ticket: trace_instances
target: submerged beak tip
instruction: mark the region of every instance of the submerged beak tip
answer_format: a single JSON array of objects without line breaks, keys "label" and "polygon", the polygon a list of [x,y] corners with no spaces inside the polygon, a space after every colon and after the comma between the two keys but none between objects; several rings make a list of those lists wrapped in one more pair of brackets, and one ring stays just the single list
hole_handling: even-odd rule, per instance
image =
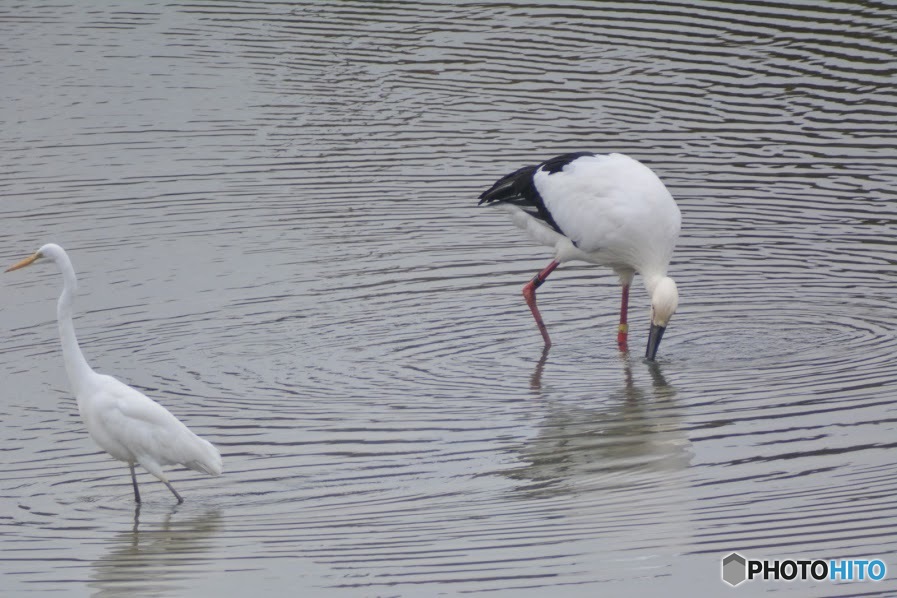
[{"label": "submerged beak tip", "polygon": [[648,361],[655,361],[656,355],[662,338],[666,328],[667,327],[658,325],[652,323],[650,330],[647,348],[645,356]]}]

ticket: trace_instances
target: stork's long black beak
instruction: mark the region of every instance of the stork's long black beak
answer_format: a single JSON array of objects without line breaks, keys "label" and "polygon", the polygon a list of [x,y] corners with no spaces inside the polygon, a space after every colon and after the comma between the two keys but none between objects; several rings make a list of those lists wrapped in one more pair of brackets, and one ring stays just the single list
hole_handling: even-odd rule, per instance
[{"label": "stork's long black beak", "polygon": [[653,323],[651,325],[647,347],[646,353],[645,357],[649,360],[654,361],[658,349],[666,328],[665,326],[660,326]]}]

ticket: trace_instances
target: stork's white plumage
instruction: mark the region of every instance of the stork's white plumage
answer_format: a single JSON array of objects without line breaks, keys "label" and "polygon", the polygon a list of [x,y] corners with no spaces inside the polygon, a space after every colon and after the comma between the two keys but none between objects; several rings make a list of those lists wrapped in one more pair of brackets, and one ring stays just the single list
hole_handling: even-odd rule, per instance
[{"label": "stork's white plumage", "polygon": [[480,203],[499,205],[510,213],[515,224],[525,230],[535,241],[555,248],[555,259],[523,288],[523,293],[548,347],[552,344],[536,304],[536,290],[559,264],[571,260],[579,260],[611,267],[619,277],[623,289],[618,340],[621,350],[627,350],[627,332],[628,292],[635,273],[640,273],[652,302],[652,321],[646,357],[653,360],[666,327],[678,305],[678,292],[675,282],[667,276],[667,269],[680,231],[681,216],[677,205],[663,183],[651,169],[638,161],[622,154],[596,155],[585,151],[556,157],[537,165],[524,167],[502,178],[480,196]]}]

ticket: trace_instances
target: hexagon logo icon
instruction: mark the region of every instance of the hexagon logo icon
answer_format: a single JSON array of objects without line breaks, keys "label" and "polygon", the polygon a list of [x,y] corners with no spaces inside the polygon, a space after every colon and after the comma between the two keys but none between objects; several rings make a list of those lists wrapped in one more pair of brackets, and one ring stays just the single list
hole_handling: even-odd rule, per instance
[{"label": "hexagon logo icon", "polygon": [[733,552],[722,559],[722,579],[731,586],[736,586],[745,581],[747,577],[747,563],[744,557],[737,553]]}]

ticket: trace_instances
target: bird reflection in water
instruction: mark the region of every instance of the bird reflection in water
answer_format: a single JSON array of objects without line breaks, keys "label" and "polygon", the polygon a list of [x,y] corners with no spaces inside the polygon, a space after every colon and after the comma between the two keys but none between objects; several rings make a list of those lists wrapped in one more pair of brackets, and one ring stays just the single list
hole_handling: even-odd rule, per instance
[{"label": "bird reflection in water", "polygon": [[213,540],[221,528],[221,516],[218,510],[207,510],[188,518],[181,518],[176,506],[167,512],[160,521],[147,520],[152,513],[145,513],[141,523],[141,504],[136,504],[131,528],[109,538],[107,554],[92,564],[90,587],[94,598],[127,596],[133,598],[144,596],[174,596],[185,595],[191,581],[210,572],[205,554],[212,548]]},{"label": "bird reflection in water", "polygon": [[[610,391],[605,399],[595,399],[588,407],[565,398],[556,398],[553,391],[543,391],[542,383],[549,360],[549,349],[545,348],[541,355],[530,378],[530,390],[547,411],[539,426],[537,435],[520,448],[518,456],[525,465],[506,472],[511,477],[529,482],[519,489],[529,492],[553,494],[626,484],[625,475],[685,470],[692,457],[691,445],[682,427],[680,410],[675,402],[676,390],[664,378],[661,365],[653,361],[631,360],[628,354],[620,354],[623,384]],[[651,380],[643,378],[646,372]]]}]

